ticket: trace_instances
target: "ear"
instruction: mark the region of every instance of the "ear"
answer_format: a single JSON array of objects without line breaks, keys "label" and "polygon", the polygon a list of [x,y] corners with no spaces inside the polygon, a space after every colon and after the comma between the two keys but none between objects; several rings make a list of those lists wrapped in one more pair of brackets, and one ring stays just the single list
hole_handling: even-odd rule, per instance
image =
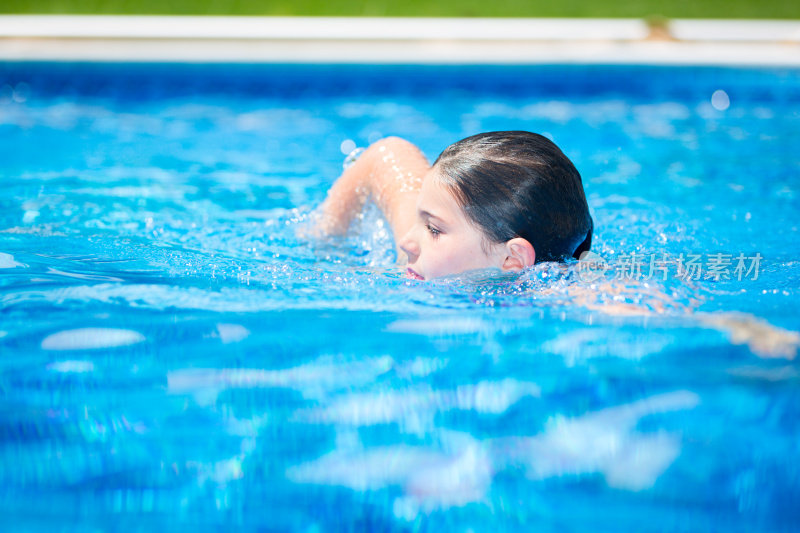
[{"label": "ear", "polygon": [[506,256],[501,267],[503,271],[517,271],[532,266],[535,262],[536,255],[533,246],[525,239],[517,237],[507,241],[504,246],[505,248],[504,252]]}]

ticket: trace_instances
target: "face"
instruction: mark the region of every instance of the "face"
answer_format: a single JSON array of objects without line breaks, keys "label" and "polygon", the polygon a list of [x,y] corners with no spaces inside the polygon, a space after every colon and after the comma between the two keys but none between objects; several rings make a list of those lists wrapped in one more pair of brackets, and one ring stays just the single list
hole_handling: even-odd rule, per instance
[{"label": "face", "polygon": [[407,276],[413,279],[429,279],[476,269],[499,267],[502,262],[502,246],[493,245],[487,254],[481,246],[483,237],[481,231],[470,222],[453,196],[445,186],[439,183],[435,169],[431,169],[424,178],[417,204],[417,218],[415,224],[399,243],[400,247],[408,255]]}]

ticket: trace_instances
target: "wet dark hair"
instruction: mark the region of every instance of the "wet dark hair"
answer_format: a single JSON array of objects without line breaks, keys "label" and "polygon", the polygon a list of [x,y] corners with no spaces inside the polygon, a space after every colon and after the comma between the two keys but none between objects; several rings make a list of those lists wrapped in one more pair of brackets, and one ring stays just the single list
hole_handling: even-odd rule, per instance
[{"label": "wet dark hair", "polygon": [[442,152],[434,163],[439,180],[451,191],[471,222],[480,228],[489,242],[502,243],[519,236],[530,242],[536,253],[535,262],[562,260],[569,257],[579,258],[582,253],[590,249],[593,227],[579,172],[572,163],[555,144],[543,136],[525,131],[500,131],[483,133],[466,138],[451,145]]}]

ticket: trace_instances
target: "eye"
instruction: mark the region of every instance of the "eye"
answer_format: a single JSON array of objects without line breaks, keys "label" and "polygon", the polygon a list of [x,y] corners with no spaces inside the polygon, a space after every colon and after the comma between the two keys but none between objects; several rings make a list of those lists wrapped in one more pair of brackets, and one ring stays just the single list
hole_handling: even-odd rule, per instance
[{"label": "eye", "polygon": [[427,225],[426,223],[426,227],[433,237],[434,238],[438,238],[438,237],[441,233],[441,231],[440,231],[428,223]]}]

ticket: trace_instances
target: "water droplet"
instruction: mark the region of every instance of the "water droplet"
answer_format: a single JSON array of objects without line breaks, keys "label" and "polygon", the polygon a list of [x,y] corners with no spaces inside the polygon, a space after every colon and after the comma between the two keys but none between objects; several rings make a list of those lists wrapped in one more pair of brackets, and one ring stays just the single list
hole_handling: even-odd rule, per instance
[{"label": "water droplet", "polygon": [[711,103],[714,108],[720,111],[724,111],[728,109],[730,105],[730,100],[728,95],[725,91],[721,90],[716,90],[711,97]]},{"label": "water droplet", "polygon": [[341,153],[346,155],[352,152],[356,148],[356,144],[352,139],[347,139],[341,142],[340,149]]}]

